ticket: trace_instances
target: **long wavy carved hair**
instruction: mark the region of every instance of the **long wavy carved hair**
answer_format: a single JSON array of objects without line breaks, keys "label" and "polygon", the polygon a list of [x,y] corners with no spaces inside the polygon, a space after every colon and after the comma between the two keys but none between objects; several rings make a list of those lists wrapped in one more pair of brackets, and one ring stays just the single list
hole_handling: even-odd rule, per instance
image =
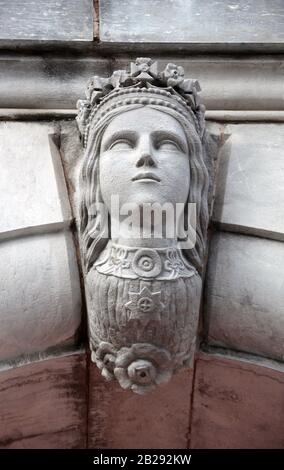
[{"label": "long wavy carved hair", "polygon": [[[102,118],[90,131],[87,145],[80,172],[80,192],[79,196],[80,204],[79,210],[80,222],[81,248],[84,259],[85,268],[88,272],[95,261],[108,242],[107,233],[111,233],[109,217],[105,217],[98,208],[103,201],[100,188],[99,160],[102,137],[106,128],[114,117],[124,112],[145,106],[140,104],[133,104],[112,111]],[[169,108],[152,105],[147,105],[154,109],[167,113],[176,119],[183,128],[188,141],[190,173],[191,177],[187,203],[196,203],[196,242],[194,247],[190,249],[184,248],[183,252],[189,262],[200,272],[202,268],[205,250],[209,214],[208,207],[208,196],[209,178],[206,166],[206,132],[204,132],[202,142],[197,132],[194,123],[177,112]]]}]

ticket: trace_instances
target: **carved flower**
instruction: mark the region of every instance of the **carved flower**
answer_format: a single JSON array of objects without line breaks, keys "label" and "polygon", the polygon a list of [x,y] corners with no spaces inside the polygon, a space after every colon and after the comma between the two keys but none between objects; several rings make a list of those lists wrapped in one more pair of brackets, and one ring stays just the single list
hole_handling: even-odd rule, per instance
[{"label": "carved flower", "polygon": [[183,93],[183,95],[191,107],[196,110],[199,110],[200,106],[200,98],[198,94],[201,90],[200,84],[199,84],[198,80],[187,79],[183,81],[184,82],[180,85],[180,89]]},{"label": "carved flower", "polygon": [[185,79],[180,86],[181,89],[186,93],[197,94],[197,92],[201,91],[201,88],[199,83],[198,80],[189,79]]},{"label": "carved flower", "polygon": [[181,86],[181,85],[184,81],[184,71],[183,67],[179,66],[177,66],[172,63],[168,63],[164,71],[162,73],[162,77],[166,82],[167,86],[175,87],[176,86]]},{"label": "carved flower", "polygon": [[116,357],[116,352],[113,346],[109,343],[105,342],[101,342],[98,348],[95,353],[92,353],[92,360],[96,363],[98,367],[101,371],[102,376],[107,380],[111,380],[114,378],[114,374],[113,374]]},{"label": "carved flower", "polygon": [[124,70],[117,70],[116,72],[115,70],[110,78],[110,81],[111,85],[115,88],[119,87],[122,85],[130,85],[132,84],[132,80],[128,73]]},{"label": "carved flower", "polygon": [[134,392],[143,395],[155,389],[158,384],[169,382],[173,372],[171,360],[171,357],[168,351],[149,344],[140,343],[132,345],[130,348],[121,348],[117,355],[114,372],[114,374],[122,388],[126,389],[130,389]]},{"label": "carved flower", "polygon": [[138,249],[133,258],[132,263],[132,268],[137,275],[142,277],[151,278],[157,277],[160,273],[162,269],[162,264],[160,256],[156,250],[152,249]]},{"label": "carved flower", "polygon": [[155,62],[151,59],[149,58],[141,57],[136,59],[136,61],[131,63],[131,69],[130,74],[133,79],[134,83],[137,82],[145,83],[149,82],[150,83],[154,81],[157,77],[158,73],[157,66],[157,62]]},{"label": "carved flower", "polygon": [[137,75],[141,73],[141,72],[148,73],[153,62],[151,58],[150,58],[140,57],[142,58],[137,58],[135,62],[135,73],[132,75]]},{"label": "carved flower", "polygon": [[127,250],[120,248],[112,247],[111,256],[111,263],[114,267],[116,272],[117,270],[121,272],[121,269],[128,268],[130,267],[130,263],[127,260]]},{"label": "carved flower", "polygon": [[86,90],[85,92],[87,99],[91,100],[92,95],[94,91],[97,92],[99,91],[105,93],[103,92],[109,91],[112,87],[111,83],[109,78],[105,78],[97,76],[94,76],[88,81]]},{"label": "carved flower", "polygon": [[184,264],[178,255],[178,253],[176,249],[168,249],[167,254],[167,259],[165,262],[165,269],[172,272],[172,276],[183,273],[185,268]]}]

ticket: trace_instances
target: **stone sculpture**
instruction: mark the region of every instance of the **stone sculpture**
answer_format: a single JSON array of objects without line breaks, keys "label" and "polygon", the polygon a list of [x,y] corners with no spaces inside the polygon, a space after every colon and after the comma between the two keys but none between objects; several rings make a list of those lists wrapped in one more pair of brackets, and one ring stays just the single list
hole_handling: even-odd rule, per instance
[{"label": "stone sculpture", "polygon": [[[80,240],[84,269],[90,342],[92,357],[106,379],[116,378],[122,387],[141,394],[146,393],[162,383],[166,383],[179,368],[190,363],[195,348],[202,283],[201,276],[205,250],[208,219],[208,198],[209,178],[206,166],[205,144],[204,107],[199,101],[200,86],[196,80],[185,79],[183,68],[170,63],[162,72],[158,71],[157,63],[148,58],[139,58],[131,64],[130,71],[120,70],[114,72],[110,78],[93,77],[88,83],[85,100],[79,100],[77,121],[85,149],[80,176]],[[196,212],[195,245],[182,244],[177,232],[173,235],[161,234],[153,238],[153,228],[164,228],[164,221],[147,223],[141,214],[141,206],[150,207],[156,204],[170,204],[173,208],[182,204],[187,237],[191,233],[188,214],[188,203],[194,203]],[[125,215],[112,216],[113,196],[119,197],[119,208],[131,204],[139,208],[138,215],[132,225],[133,230],[130,234]],[[114,229],[116,223],[120,230]]]}]

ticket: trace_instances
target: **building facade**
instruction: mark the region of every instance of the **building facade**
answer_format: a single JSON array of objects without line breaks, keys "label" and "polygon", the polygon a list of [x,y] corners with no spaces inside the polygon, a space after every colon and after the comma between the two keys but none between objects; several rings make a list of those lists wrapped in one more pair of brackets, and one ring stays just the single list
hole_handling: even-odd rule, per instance
[{"label": "building facade", "polygon": [[[0,4],[0,117],[1,153],[0,289],[0,448],[283,448],[284,444],[284,122],[284,31],[283,27],[284,9],[282,1],[209,2],[157,0],[146,1],[92,0],[23,2],[3,0]],[[107,382],[92,362],[89,351],[84,279],[77,231],[79,170],[84,152],[75,118],[77,100],[83,98],[86,84],[93,75],[108,77],[116,70],[125,68],[137,57],[150,57],[163,66],[170,62],[183,67],[186,76],[195,78],[201,83],[207,130],[216,137],[217,148],[214,160],[215,179],[210,217],[208,249],[200,313],[198,342],[191,367],[180,370],[169,383],[142,397],[122,388],[115,382]]]}]

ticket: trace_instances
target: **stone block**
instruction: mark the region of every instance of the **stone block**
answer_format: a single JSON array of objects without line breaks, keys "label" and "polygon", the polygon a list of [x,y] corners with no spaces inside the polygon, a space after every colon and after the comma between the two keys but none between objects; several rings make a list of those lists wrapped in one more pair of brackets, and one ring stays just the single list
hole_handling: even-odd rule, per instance
[{"label": "stone block", "polygon": [[144,396],[134,394],[130,391],[123,391],[116,382],[107,382],[102,377],[96,366],[93,363],[90,367],[89,421],[89,448],[108,448],[125,449],[129,448],[152,449],[174,449],[188,448],[192,379],[192,371],[186,369],[180,372],[167,384]]},{"label": "stone block", "polygon": [[[75,58],[66,54],[63,58],[48,56],[43,59],[39,56],[14,55],[0,57],[0,104],[2,121],[11,109],[4,108],[15,108],[14,114],[27,108],[37,113],[41,110],[47,109],[54,114],[63,110],[75,110],[76,100],[84,98],[85,85],[92,75],[110,76],[111,70],[122,69],[128,66],[129,56],[116,56],[116,47],[113,60],[97,57],[91,57]],[[274,59],[265,57],[257,58],[243,58],[201,57],[188,54],[181,57],[173,56],[165,57],[158,48],[157,53],[150,53],[151,58],[158,60],[162,68],[169,62],[173,62],[183,66],[186,76],[199,80],[202,88],[202,100],[206,106],[207,110],[231,110],[260,110],[280,111],[284,109],[284,101],[278,98],[284,94],[283,74],[284,70],[284,62],[278,57]],[[136,55],[145,55],[145,50],[135,54],[131,53],[131,59],[135,61]],[[266,85],[273,82],[273,86]],[[267,116],[272,119],[268,112]]]},{"label": "stone block", "polygon": [[93,41],[93,4],[92,0],[41,0],[38,2],[33,2],[29,0],[14,0],[11,2],[8,0],[1,0],[1,6],[0,29],[0,40],[5,40],[62,41]]},{"label": "stone block", "polygon": [[71,232],[60,232],[47,234],[29,236],[0,242],[0,248],[0,284],[1,288],[0,303],[0,316],[1,320],[0,339],[0,360],[2,361],[60,346],[74,343],[81,320],[81,295],[77,261]]},{"label": "stone block", "polygon": [[210,253],[207,272],[204,313],[209,344],[257,354],[284,361],[284,294],[283,283],[284,243],[248,236],[217,232],[213,237],[210,244]]},{"label": "stone block", "polygon": [[221,151],[215,203],[214,207],[213,220],[228,229],[254,234],[276,239],[284,240],[284,124],[239,124],[225,126],[225,134],[230,135]]},{"label": "stone block", "polygon": [[0,223],[0,239],[10,238],[15,235],[21,235],[39,230],[44,230],[44,226],[59,228],[69,224],[71,220],[71,212],[59,155],[54,140],[56,133],[56,128],[51,124],[12,122],[2,122],[0,126],[0,135],[1,143],[0,156],[1,160],[0,187],[1,192],[0,205],[1,218]]},{"label": "stone block", "polygon": [[253,0],[231,4],[226,2],[213,2],[206,0],[199,2],[195,0],[180,1],[162,0],[155,0],[150,3],[137,0],[129,0],[121,2],[120,0],[100,0],[100,38],[102,42],[113,43],[174,43],[178,44],[193,43],[223,43],[227,44],[252,43],[284,43],[283,4],[281,0],[267,3]]},{"label": "stone block", "polygon": [[86,448],[86,376],[85,353],[74,353],[66,356],[56,357],[7,370],[0,371],[0,448],[11,449],[25,449],[36,448],[41,449],[56,448]]},{"label": "stone block", "polygon": [[104,59],[89,57],[77,59],[67,54],[62,57],[51,56],[43,58],[39,56],[26,56],[23,54],[0,57],[0,108],[25,108],[38,110],[47,108],[52,109],[75,109],[77,99],[84,99],[84,92],[86,84],[90,77],[97,74],[108,75],[109,71],[109,61]]},{"label": "stone block", "polygon": [[212,449],[219,448],[223,449],[240,448],[266,449],[275,448],[283,449],[284,445],[284,367],[276,363],[268,361],[251,362],[236,357],[229,358],[219,355],[202,354],[197,361],[195,380],[191,437],[191,448]]}]

